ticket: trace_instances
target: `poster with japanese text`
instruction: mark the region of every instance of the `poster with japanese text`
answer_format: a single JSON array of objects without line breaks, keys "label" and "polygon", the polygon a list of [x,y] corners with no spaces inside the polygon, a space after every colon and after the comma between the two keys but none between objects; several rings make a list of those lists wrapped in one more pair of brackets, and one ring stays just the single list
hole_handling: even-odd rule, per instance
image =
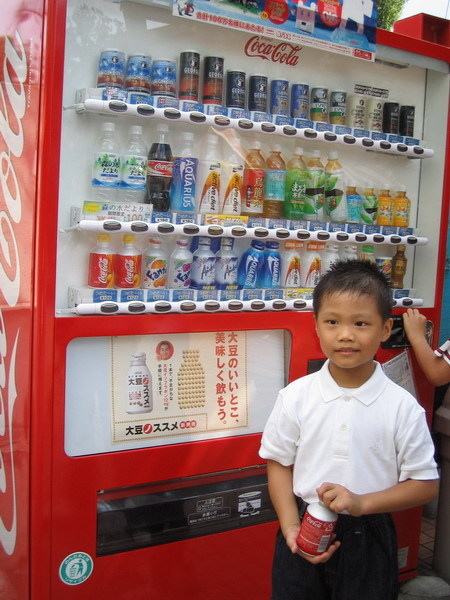
[{"label": "poster with japanese text", "polygon": [[261,331],[231,331],[218,332],[78,338],[69,343],[67,351],[65,450],[72,456],[134,448],[148,447],[261,432],[276,400],[278,391],[286,384],[286,362],[285,353],[287,333],[281,330]]},{"label": "poster with japanese text", "polygon": [[295,44],[313,47],[366,60],[373,61],[375,57],[377,12],[376,7],[376,0],[173,0],[173,14],[184,18],[214,24]]}]

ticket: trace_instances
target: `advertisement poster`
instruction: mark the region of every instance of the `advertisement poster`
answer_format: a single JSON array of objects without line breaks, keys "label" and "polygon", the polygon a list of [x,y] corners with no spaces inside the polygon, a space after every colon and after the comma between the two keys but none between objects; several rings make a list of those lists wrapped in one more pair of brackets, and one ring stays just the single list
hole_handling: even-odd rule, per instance
[{"label": "advertisement poster", "polygon": [[173,0],[173,14],[180,17],[214,24],[300,45],[309,46],[370,61],[375,60],[376,26],[377,17],[376,0],[208,0]]},{"label": "advertisement poster", "polygon": [[220,331],[216,332],[79,338],[71,341],[67,349],[65,450],[72,456],[134,448],[148,447],[261,432],[276,400],[278,391],[285,385],[285,332],[280,330],[270,331]]}]

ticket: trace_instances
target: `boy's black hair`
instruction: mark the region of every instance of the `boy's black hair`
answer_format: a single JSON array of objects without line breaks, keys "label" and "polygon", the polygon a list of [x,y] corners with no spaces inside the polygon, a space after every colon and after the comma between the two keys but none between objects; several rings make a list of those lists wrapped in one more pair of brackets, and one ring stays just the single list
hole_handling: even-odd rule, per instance
[{"label": "boy's black hair", "polygon": [[366,260],[340,260],[333,263],[330,269],[322,276],[313,293],[313,307],[315,316],[317,317],[323,297],[344,292],[349,292],[358,296],[366,294],[375,300],[381,317],[385,321],[391,317],[393,302],[392,291],[389,286],[389,282],[387,278],[375,264]]}]

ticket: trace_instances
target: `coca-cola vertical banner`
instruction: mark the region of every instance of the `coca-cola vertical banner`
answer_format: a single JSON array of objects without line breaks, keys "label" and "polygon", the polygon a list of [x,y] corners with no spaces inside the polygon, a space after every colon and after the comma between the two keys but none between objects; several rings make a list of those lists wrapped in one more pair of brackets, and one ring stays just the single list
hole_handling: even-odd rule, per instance
[{"label": "coca-cola vertical banner", "polygon": [[36,155],[38,124],[40,67],[41,61],[43,0],[2,0],[0,25],[0,303],[0,597],[11,600],[28,598],[29,472],[31,336],[32,315],[33,229],[36,189]]},{"label": "coca-cola vertical banner", "polygon": [[375,60],[377,11],[376,0],[235,0],[225,1],[203,0],[173,0],[173,14],[181,17],[222,26],[269,38],[273,38],[286,43],[309,46],[370,61]]}]

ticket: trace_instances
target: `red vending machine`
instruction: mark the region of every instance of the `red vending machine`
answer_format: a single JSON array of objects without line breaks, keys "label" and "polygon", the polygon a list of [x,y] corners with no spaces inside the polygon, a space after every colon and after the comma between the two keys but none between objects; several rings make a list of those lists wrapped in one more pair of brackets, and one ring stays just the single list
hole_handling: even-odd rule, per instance
[{"label": "red vending machine", "polygon": [[[13,600],[193,598],[268,598],[276,518],[268,498],[264,462],[258,456],[261,432],[281,386],[323,364],[311,309],[312,275],[325,260],[325,253],[370,255],[387,269],[403,246],[408,266],[401,286],[393,291],[395,316],[409,306],[419,306],[439,328],[447,219],[448,49],[379,30],[374,56],[367,50],[333,52],[333,45],[298,43],[315,29],[309,13],[292,2],[281,7],[290,26],[280,28],[273,10],[270,28],[252,22],[253,15],[267,14],[258,3],[230,3],[235,18],[222,15],[223,3],[211,2],[209,11],[201,11],[199,2],[79,0],[10,0],[1,8],[6,16],[1,39],[1,261],[0,554],[0,596]],[[358,217],[306,213],[265,217],[251,211],[257,174],[244,174],[244,157],[258,146],[265,158],[274,149],[288,162],[301,146],[304,158],[339,159],[348,197],[359,197]],[[324,118],[289,114],[299,97],[289,98],[287,116],[275,104],[293,89],[319,89],[351,105],[414,107],[414,129],[390,134],[350,122],[330,123],[329,103]],[[207,182],[194,194],[192,173],[181,195],[168,197],[160,179],[152,206],[144,201],[142,158],[160,138],[172,148],[172,183],[182,168],[197,168],[197,182]],[[277,259],[296,252],[302,267],[297,281],[241,280],[250,246]],[[399,536],[399,577],[408,579],[416,574],[421,509],[395,515]],[[400,224],[366,223],[360,207],[388,188],[393,196],[406,191],[409,222]],[[402,331],[377,356],[395,378],[410,380]],[[431,418],[433,393],[412,359],[417,393]],[[150,176],[163,177],[169,152],[144,161]],[[267,107],[258,105],[273,80],[281,81]],[[225,255],[235,276],[230,282],[218,259]],[[264,198],[274,200],[276,190],[266,188]],[[102,258],[89,269],[92,255]],[[130,135],[141,140],[132,147]]]}]

